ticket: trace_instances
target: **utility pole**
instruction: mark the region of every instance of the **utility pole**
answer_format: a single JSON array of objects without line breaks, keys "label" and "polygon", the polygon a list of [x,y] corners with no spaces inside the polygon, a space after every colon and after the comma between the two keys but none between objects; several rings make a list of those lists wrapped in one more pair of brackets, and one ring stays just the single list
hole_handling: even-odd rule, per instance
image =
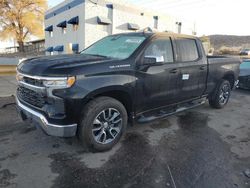
[{"label": "utility pole", "polygon": [[196,28],[196,23],[194,21],[194,25],[192,33],[193,35],[197,35]]}]

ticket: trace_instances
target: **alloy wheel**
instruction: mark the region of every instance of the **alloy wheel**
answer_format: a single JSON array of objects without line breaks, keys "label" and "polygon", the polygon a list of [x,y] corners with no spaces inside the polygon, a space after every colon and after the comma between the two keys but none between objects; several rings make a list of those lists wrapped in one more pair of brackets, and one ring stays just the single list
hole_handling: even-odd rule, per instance
[{"label": "alloy wheel", "polygon": [[230,92],[230,87],[229,86],[225,84],[225,85],[222,86],[219,98],[219,103],[222,105],[226,104],[229,98]]},{"label": "alloy wheel", "polygon": [[113,141],[118,136],[121,131],[122,127],[122,118],[120,113],[117,109],[113,108],[109,108],[102,110],[96,117],[93,122],[92,130],[92,134],[96,142],[100,143],[101,144],[107,144]]}]

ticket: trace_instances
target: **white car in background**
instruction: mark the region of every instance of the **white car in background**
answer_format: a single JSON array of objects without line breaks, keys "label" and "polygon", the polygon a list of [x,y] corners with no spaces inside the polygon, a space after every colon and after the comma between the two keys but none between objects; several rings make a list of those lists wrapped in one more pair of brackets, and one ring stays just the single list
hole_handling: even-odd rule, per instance
[{"label": "white car in background", "polygon": [[243,49],[240,51],[240,55],[250,55],[250,49]]}]

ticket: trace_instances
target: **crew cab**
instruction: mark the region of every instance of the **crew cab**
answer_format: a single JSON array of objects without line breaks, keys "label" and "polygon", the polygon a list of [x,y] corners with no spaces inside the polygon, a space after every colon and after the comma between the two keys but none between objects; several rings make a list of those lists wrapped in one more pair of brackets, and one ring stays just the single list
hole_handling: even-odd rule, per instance
[{"label": "crew cab", "polygon": [[80,140],[95,150],[102,151],[112,148],[119,140],[126,129],[128,122],[141,122],[141,123],[164,117],[203,104],[207,99],[213,108],[222,108],[227,104],[232,90],[238,78],[240,59],[217,56],[206,57],[201,41],[196,37],[163,32],[145,32],[125,33],[108,36],[98,41],[78,54],[37,57],[23,61],[17,68],[17,75],[18,85],[16,98],[18,109],[23,120],[29,119],[49,135],[65,137],[79,136]]}]

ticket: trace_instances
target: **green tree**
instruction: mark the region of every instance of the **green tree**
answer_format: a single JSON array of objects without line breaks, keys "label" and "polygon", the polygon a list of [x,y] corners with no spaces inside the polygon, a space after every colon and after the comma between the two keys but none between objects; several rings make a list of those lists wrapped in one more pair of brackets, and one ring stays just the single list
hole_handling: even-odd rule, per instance
[{"label": "green tree", "polygon": [[24,42],[31,36],[44,37],[43,23],[44,21],[44,14],[47,8],[47,0],[0,0],[0,37],[3,41],[12,37],[18,43],[20,52],[24,52]]}]

